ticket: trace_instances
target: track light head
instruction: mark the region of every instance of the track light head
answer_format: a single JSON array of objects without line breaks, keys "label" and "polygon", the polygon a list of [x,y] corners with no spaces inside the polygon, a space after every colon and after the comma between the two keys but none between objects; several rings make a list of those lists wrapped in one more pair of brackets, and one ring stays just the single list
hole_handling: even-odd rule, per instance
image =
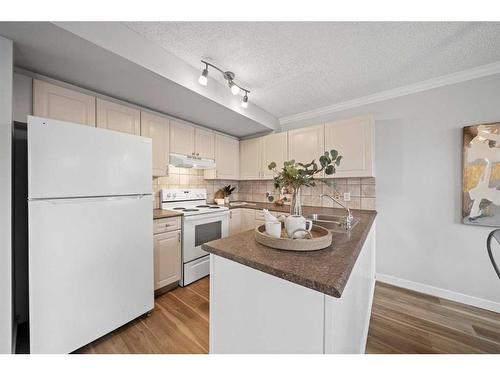
[{"label": "track light head", "polygon": [[236,95],[240,93],[240,88],[231,81],[233,80],[229,81],[229,83],[228,83],[230,88],[233,95]]},{"label": "track light head", "polygon": [[206,86],[207,86],[208,80],[207,81],[208,71],[208,67],[206,67],[202,72],[202,73],[199,78],[198,81],[201,85]]},{"label": "track light head", "polygon": [[241,103],[241,107],[243,108],[248,108],[248,97],[246,92],[245,95],[242,99]]}]

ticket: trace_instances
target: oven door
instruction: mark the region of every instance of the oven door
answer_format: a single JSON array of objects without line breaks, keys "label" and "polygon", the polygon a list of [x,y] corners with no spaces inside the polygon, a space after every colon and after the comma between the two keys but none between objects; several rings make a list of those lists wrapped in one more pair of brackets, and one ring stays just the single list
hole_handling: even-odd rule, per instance
[{"label": "oven door", "polygon": [[183,264],[204,256],[209,254],[201,249],[202,244],[228,236],[229,228],[229,212],[227,211],[221,212],[204,214],[187,216],[184,217],[183,240]]}]

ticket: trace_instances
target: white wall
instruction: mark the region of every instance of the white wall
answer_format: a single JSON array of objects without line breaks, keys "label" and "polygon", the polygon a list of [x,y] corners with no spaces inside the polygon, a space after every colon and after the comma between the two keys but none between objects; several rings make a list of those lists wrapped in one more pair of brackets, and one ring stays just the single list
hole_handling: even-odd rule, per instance
[{"label": "white wall", "polygon": [[[346,118],[360,114],[373,114],[376,122],[375,129],[376,190],[378,218],[377,227],[377,269],[380,279],[425,292],[500,311],[500,283],[489,262],[485,245],[487,235],[492,228],[461,225],[462,147],[462,126],[500,121],[500,74],[482,78],[347,110],[309,121],[310,125],[325,120]],[[302,124],[286,125],[287,129],[306,124]]]},{"label": "white wall", "polygon": [[4,38],[0,37],[0,80],[1,84],[0,89],[0,353],[11,353],[12,341],[12,294],[11,257],[12,253],[11,246],[11,175],[12,141],[12,91],[13,69],[13,51],[12,42]]}]

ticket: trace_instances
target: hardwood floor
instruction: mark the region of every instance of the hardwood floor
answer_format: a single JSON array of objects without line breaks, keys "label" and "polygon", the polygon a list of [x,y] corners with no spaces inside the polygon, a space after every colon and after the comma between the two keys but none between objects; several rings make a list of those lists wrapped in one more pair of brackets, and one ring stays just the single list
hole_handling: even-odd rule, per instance
[{"label": "hardwood floor", "polygon": [[[495,313],[377,282],[376,287],[366,352],[371,353],[500,353],[500,314]],[[154,311],[150,316],[140,318],[80,349],[75,353],[208,353],[209,278],[207,277],[184,288],[177,288],[157,298]]]},{"label": "hardwood floor", "polygon": [[500,314],[435,297],[377,282],[375,293],[366,352],[373,353],[500,353]]},{"label": "hardwood floor", "polygon": [[183,288],[177,288],[158,297],[155,301],[155,307],[150,316],[144,316],[137,319],[76,351],[75,353],[89,354],[106,353],[110,354],[129,353],[139,354],[168,353],[176,354],[189,353],[197,354],[208,353],[208,347],[209,281],[207,277]]}]

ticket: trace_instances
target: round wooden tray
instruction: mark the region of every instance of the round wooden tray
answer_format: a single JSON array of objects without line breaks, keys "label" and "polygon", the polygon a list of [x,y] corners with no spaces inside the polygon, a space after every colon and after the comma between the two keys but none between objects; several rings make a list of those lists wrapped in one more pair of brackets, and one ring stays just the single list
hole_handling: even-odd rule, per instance
[{"label": "round wooden tray", "polygon": [[298,251],[313,251],[326,248],[332,244],[332,233],[325,228],[317,225],[313,225],[311,231],[312,239],[291,239],[287,237],[286,232],[282,228],[282,237],[278,238],[272,237],[267,234],[265,230],[265,225],[261,225],[255,229],[255,237],[256,241],[266,246],[281,250]]}]

